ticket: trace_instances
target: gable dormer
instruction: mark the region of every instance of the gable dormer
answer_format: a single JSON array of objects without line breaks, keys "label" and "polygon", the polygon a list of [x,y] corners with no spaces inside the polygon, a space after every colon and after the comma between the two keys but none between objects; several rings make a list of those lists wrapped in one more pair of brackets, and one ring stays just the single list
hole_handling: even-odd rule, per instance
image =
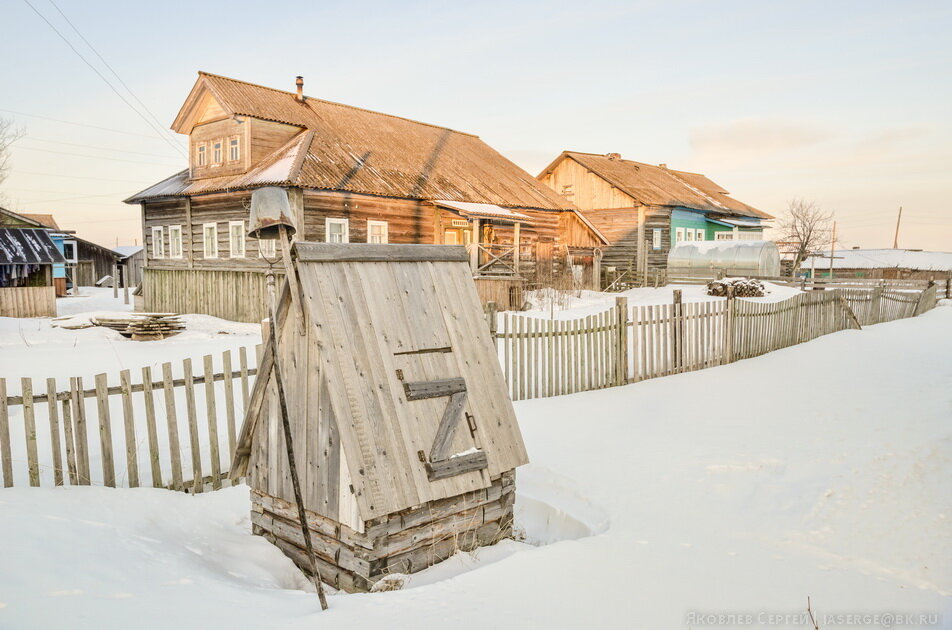
[{"label": "gable dormer", "polygon": [[235,107],[230,106],[228,99],[216,93],[205,73],[199,73],[199,77],[171,127],[175,131],[189,136],[189,176],[192,180],[224,176],[233,176],[247,172],[301,131],[304,127],[260,118],[241,112]]}]

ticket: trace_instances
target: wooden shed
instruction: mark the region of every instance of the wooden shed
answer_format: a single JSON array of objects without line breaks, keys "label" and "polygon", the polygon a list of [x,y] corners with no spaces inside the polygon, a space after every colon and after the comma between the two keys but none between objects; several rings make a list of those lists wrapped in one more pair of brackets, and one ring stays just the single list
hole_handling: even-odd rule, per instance
[{"label": "wooden shed", "polygon": [[[331,244],[296,242],[293,251],[302,299],[297,307],[286,288],[278,302],[276,320],[277,353],[288,402],[295,457],[308,524],[323,581],[349,591],[368,591],[378,579],[392,573],[413,573],[461,551],[492,543],[511,535],[515,468],[529,461],[471,277],[465,249],[439,245]],[[254,531],[275,543],[306,572],[308,567],[297,517],[273,379],[259,377],[249,403],[231,475],[247,478],[252,490]],[[267,343],[258,374],[271,374],[272,353]]]}]

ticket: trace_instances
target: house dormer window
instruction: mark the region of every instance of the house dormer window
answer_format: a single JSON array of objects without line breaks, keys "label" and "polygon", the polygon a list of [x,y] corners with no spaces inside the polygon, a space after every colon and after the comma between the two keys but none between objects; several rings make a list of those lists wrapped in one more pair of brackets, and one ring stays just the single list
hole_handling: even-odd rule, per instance
[{"label": "house dormer window", "polygon": [[223,143],[221,139],[213,141],[212,148],[212,162],[214,165],[218,165],[222,163],[223,155]]},{"label": "house dormer window", "polygon": [[235,162],[239,161],[240,157],[240,147],[239,140],[238,136],[232,136],[228,142],[228,158],[230,162]]},{"label": "house dormer window", "polygon": [[207,162],[207,145],[204,143],[199,143],[196,148],[195,165],[198,167],[202,167],[206,166]]}]

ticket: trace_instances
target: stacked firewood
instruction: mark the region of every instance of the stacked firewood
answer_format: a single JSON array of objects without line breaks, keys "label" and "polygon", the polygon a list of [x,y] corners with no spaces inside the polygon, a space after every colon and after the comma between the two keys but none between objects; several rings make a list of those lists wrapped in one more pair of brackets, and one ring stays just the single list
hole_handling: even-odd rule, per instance
[{"label": "stacked firewood", "polygon": [[762,282],[756,279],[742,278],[730,278],[721,280],[714,280],[708,283],[707,288],[707,294],[711,296],[724,297],[728,296],[728,287],[733,287],[733,295],[736,297],[763,297],[765,294],[765,288]]},{"label": "stacked firewood", "polygon": [[136,341],[145,341],[160,340],[179,333],[186,327],[178,315],[169,313],[142,313],[120,318],[94,317],[89,320],[92,324],[109,328],[118,332],[122,335]]}]

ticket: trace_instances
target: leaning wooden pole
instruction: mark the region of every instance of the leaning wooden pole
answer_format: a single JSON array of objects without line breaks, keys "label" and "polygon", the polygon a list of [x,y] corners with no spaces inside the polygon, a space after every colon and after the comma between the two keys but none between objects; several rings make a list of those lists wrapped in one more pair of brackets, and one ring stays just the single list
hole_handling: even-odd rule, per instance
[{"label": "leaning wooden pole", "polygon": [[307,523],[304,504],[301,492],[294,454],[289,416],[277,350],[277,339],[275,331],[277,320],[277,313],[272,299],[271,313],[271,320],[268,327],[272,353],[272,368],[278,394],[280,410],[285,440],[286,450],[293,490],[297,507],[298,516],[313,581],[317,591],[322,610],[327,610],[328,606],[319,569],[316,560],[311,541],[310,532]]}]

